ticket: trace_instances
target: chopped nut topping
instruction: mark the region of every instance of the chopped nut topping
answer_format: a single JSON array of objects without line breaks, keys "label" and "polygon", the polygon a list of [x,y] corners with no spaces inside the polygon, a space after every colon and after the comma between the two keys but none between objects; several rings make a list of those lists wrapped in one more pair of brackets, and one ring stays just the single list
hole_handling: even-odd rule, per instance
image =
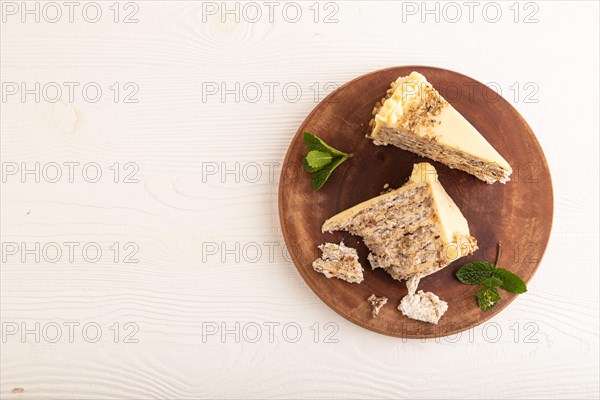
[{"label": "chopped nut topping", "polygon": [[[420,93],[418,97],[420,100],[416,104],[409,106],[406,113],[404,113],[400,121],[402,126],[407,130],[411,132],[442,124],[436,117],[440,114],[443,107],[448,104],[428,81],[420,87]],[[378,114],[384,104],[393,94],[398,86],[396,82],[392,82],[386,93],[386,96],[376,103],[372,113],[374,117]],[[370,137],[372,132],[375,127],[375,117],[369,123],[369,128],[366,137]]]},{"label": "chopped nut topping", "polygon": [[434,117],[440,114],[443,107],[448,104],[432,86],[431,84],[427,83],[422,88],[421,100],[416,107],[411,107],[406,115],[406,118],[404,122],[405,127],[412,131],[425,127],[432,127],[439,123]]}]

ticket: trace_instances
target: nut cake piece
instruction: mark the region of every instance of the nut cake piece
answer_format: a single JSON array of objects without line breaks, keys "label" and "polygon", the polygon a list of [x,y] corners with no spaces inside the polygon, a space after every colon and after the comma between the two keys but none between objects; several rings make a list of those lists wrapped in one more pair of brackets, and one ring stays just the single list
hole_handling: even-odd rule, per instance
[{"label": "nut cake piece", "polygon": [[314,270],[323,274],[328,278],[335,277],[351,283],[360,283],[364,280],[363,273],[363,269],[358,260],[358,255],[356,249],[345,246],[342,241],[339,245],[332,243],[325,243],[318,246],[322,251],[322,257],[314,261],[312,265]]},{"label": "nut cake piece", "polygon": [[[344,231],[361,236],[370,251],[368,258],[372,268],[382,268],[397,280],[410,280],[409,297],[406,304],[419,303],[427,300],[432,304],[438,304],[438,297],[433,298],[426,293],[416,293],[416,287],[420,278],[435,273],[457,259],[472,253],[477,249],[476,239],[470,235],[468,224],[461,212],[439,182],[435,168],[427,163],[414,164],[412,175],[408,182],[400,188],[366,201],[348,209],[328,219],[322,226],[323,232]],[[440,317],[444,306],[435,308]],[[418,314],[408,312],[409,316]]]},{"label": "nut cake piece", "polygon": [[400,188],[366,201],[348,209],[326,220],[322,227],[322,232],[345,231],[362,237],[370,252],[368,259],[373,268],[384,268],[394,279],[404,280],[414,276],[423,277],[438,271],[457,259],[472,253],[477,249],[476,239],[470,235],[467,221],[437,179],[437,173],[434,167],[427,163],[414,164],[412,175],[408,182]]},{"label": "nut cake piece", "polygon": [[508,163],[477,130],[473,125],[469,122],[437,92],[424,76],[415,71],[408,76],[399,78],[392,84],[385,97],[375,105],[373,112],[374,118],[370,121],[368,137],[372,139],[376,145],[392,145],[445,164],[450,167],[465,171],[488,183],[500,182],[505,183],[510,180],[512,169]]}]

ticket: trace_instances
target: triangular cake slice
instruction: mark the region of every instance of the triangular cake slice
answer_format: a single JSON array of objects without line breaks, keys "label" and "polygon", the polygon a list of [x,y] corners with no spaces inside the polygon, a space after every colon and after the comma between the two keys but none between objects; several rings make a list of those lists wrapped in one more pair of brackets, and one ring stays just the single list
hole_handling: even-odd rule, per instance
[{"label": "triangular cake slice", "polygon": [[376,104],[373,113],[374,117],[370,123],[368,136],[378,145],[392,145],[442,163],[450,167],[465,171],[488,183],[500,182],[505,183],[510,180],[512,169],[508,163],[468,121],[437,92],[424,76],[417,72],[412,72],[409,76],[401,77],[391,84],[386,96]]},{"label": "triangular cake slice", "polygon": [[476,240],[470,234],[467,222],[459,209],[439,182],[435,168],[426,162],[414,165],[410,180],[400,188],[363,202],[332,217],[323,223],[322,232],[345,231],[361,236],[370,250],[368,258],[372,268],[384,268],[393,278],[400,280],[426,276],[443,268],[455,260],[471,253],[477,249]]}]

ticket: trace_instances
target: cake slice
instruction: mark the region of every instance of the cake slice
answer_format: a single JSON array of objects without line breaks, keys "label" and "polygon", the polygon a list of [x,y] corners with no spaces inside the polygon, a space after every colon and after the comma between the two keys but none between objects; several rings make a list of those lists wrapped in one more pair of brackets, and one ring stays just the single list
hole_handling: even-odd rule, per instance
[{"label": "cake slice", "polygon": [[362,237],[370,252],[368,259],[373,268],[384,268],[394,279],[405,280],[414,276],[423,277],[438,271],[457,259],[471,253],[477,249],[476,240],[470,234],[467,222],[461,212],[439,182],[435,168],[426,162],[414,165],[411,177],[407,183],[400,188],[363,202],[332,217],[323,223],[322,232],[345,231]]},{"label": "cake slice", "polygon": [[361,283],[363,280],[363,269],[358,259],[358,255],[356,249],[345,246],[342,241],[339,245],[332,243],[324,243],[317,247],[322,250],[322,254],[321,258],[314,261],[312,265],[314,270],[325,275],[328,279],[334,277],[352,283]]},{"label": "cake slice", "polygon": [[442,163],[450,167],[465,171],[490,184],[498,181],[505,183],[510,180],[512,169],[508,163],[467,120],[438,93],[422,74],[413,71],[410,75],[398,78],[391,86],[384,98],[376,104],[373,113],[374,117],[369,124],[369,137],[378,145],[392,145]]}]

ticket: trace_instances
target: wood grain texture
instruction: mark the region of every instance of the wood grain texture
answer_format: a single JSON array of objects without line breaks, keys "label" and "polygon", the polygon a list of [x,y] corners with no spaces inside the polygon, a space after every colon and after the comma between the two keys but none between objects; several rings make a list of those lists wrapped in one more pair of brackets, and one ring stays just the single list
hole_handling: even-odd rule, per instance
[{"label": "wood grain texture", "polygon": [[[53,104],[14,100],[0,103],[0,157],[3,162],[98,161],[105,169],[115,161],[139,163],[139,184],[33,183],[10,179],[0,187],[0,241],[95,241],[104,245],[131,240],[139,244],[138,264],[115,263],[106,258],[95,264],[63,261],[56,263],[21,262],[12,257],[0,266],[0,319],[2,323],[98,322],[105,333],[98,343],[86,343],[79,333],[71,344],[65,336],[57,343],[13,336],[0,343],[0,399],[61,399],[338,398],[477,399],[486,398],[589,399],[598,397],[599,312],[598,307],[598,91],[583,91],[571,81],[573,70],[592,88],[598,87],[598,2],[539,2],[538,24],[513,23],[512,2],[500,2],[504,18],[493,25],[481,19],[482,3],[475,11],[475,23],[468,23],[466,7],[459,23],[422,23],[418,14],[401,24],[402,2],[339,1],[338,24],[313,23],[312,1],[301,2],[305,19],[293,25],[277,17],[275,23],[220,22],[219,15],[202,24],[200,1],[139,1],[139,24],[112,24],[111,2],[102,2],[104,19],[98,23],[22,23],[18,14],[0,25],[0,73],[2,81],[99,81],[107,94],[99,103],[88,103],[78,97],[72,105],[78,122],[69,133],[49,119]],[[341,83],[389,65],[434,65],[462,72],[484,83],[497,82],[506,98],[532,126],[548,159],[555,190],[554,227],[542,265],[529,284],[529,294],[517,297],[505,312],[469,331],[436,340],[399,339],[371,332],[342,318],[319,299],[299,275],[285,247],[278,217],[278,182],[281,165],[293,134],[327,91],[314,100],[311,84]],[[298,82],[305,92],[297,103],[288,102],[278,90],[272,103],[265,94],[260,102],[202,100],[202,82],[270,82]],[[271,343],[266,329],[257,343],[216,335],[202,342],[202,323],[227,323],[299,323],[304,336],[296,343],[287,342],[278,329]],[[203,183],[202,162],[279,162],[274,179],[253,183],[216,176]],[[262,259],[253,262],[217,254],[203,261],[203,242],[227,243],[277,243],[271,260],[264,246]],[[107,87],[114,82],[136,81],[140,87],[138,104],[113,103]],[[139,343],[114,343],[109,327],[115,322],[137,322]],[[528,81],[538,85],[537,102],[524,101]],[[324,343],[328,321],[337,325],[336,343]],[[319,341],[314,341],[314,323],[319,323]],[[587,173],[572,174],[573,164]]]},{"label": "wood grain texture", "polygon": [[[510,183],[488,185],[462,171],[451,169],[439,163],[434,163],[441,183],[469,222],[471,235],[477,238],[480,249],[470,256],[456,261],[444,269],[421,280],[420,289],[432,292],[449,303],[449,309],[437,325],[416,321],[403,316],[396,308],[407,292],[406,285],[394,280],[383,270],[372,270],[367,260],[368,248],[359,240],[346,233],[321,234],[322,222],[339,212],[380,194],[387,182],[393,189],[402,186],[410,175],[413,165],[425,160],[412,153],[391,146],[377,147],[365,136],[373,105],[383,97],[391,82],[414,71],[421,72],[444,97],[449,98],[451,88],[484,86],[471,78],[448,70],[422,66],[404,66],[377,71],[352,80],[322,101],[301,125],[292,141],[282,168],[279,197],[279,207],[283,234],[297,268],[307,283],[323,301],[344,317],[366,328],[392,336],[415,338],[429,338],[449,335],[469,329],[491,318],[505,308],[517,296],[502,292],[502,300],[490,311],[484,312],[476,305],[475,294],[479,287],[462,285],[454,276],[455,271],[470,260],[494,261],[495,244],[501,241],[507,249],[522,249],[515,257],[505,253],[500,264],[529,282],[540,263],[549,239],[553,213],[553,196],[551,178],[544,154],[530,128],[514,108],[490,89],[471,96],[460,96],[451,102],[507,160],[516,171]],[[326,242],[341,242],[359,249],[359,258],[365,270],[365,282],[358,285],[327,278],[313,270],[312,263],[318,256],[317,245]],[[304,131],[312,132],[334,147],[355,155],[336,171],[319,192],[312,191],[309,176],[302,169],[302,160],[307,153],[302,137]],[[371,307],[366,300],[372,293],[389,298],[390,306],[383,308],[378,319],[370,318]]]}]

